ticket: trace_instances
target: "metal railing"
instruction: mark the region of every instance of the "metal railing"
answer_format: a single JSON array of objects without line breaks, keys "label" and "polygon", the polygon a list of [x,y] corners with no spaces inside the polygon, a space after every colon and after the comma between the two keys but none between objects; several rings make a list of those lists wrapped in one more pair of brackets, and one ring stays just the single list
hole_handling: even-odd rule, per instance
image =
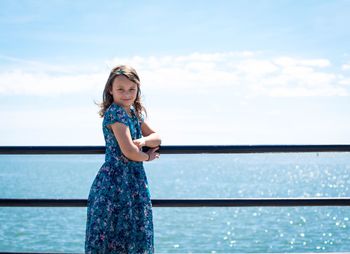
[{"label": "metal railing", "polygon": [[[185,145],[179,146],[175,145],[161,146],[159,150],[161,154],[187,154],[210,153],[266,153],[309,152],[350,152],[350,145],[343,144],[345,145]],[[105,150],[105,146],[0,146],[0,154],[104,154]]]},{"label": "metal railing", "polygon": [[[226,198],[222,199],[218,198],[214,199],[152,199],[152,206],[157,207],[219,207],[234,206],[238,207],[261,206],[350,206],[350,197],[329,197],[325,198],[320,197],[316,198]],[[216,154],[221,153],[284,153],[291,152],[295,153],[316,152],[350,152],[350,145],[239,145],[235,146],[231,145],[190,145],[188,146],[161,146],[159,150],[160,154],[187,154],[212,153]],[[104,154],[105,150],[105,146],[0,146],[0,154],[19,154],[23,155],[26,154]],[[87,207],[87,199],[4,199],[0,198],[0,207]]]},{"label": "metal railing", "polygon": [[[152,207],[241,207],[264,206],[350,206],[350,197],[329,197],[325,198],[320,197],[316,198],[233,198],[193,199],[152,199]],[[212,153],[216,154],[221,153],[286,153],[290,152],[294,153],[317,152],[350,152],[350,145],[239,145],[235,146],[229,145],[190,145],[188,146],[161,146],[159,150],[160,154],[197,154],[204,153],[208,154]],[[0,146],[0,154],[4,155],[19,154],[23,155],[30,154],[104,154],[105,150],[105,146]],[[0,207],[87,207],[87,199],[6,199],[0,198]],[[21,252],[0,252],[0,254],[10,253],[12,254]]]}]

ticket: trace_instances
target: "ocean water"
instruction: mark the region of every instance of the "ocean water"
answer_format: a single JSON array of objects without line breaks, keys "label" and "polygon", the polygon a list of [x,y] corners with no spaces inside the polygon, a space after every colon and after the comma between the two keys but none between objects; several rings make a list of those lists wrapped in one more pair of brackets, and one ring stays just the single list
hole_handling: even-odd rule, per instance
[{"label": "ocean water", "polygon": [[[156,253],[194,253],[291,252],[350,252],[350,207],[219,207],[169,208],[153,207]],[[350,153],[266,153],[264,154],[227,154],[161,155],[160,160],[144,163],[152,198],[219,198],[268,197],[350,197]],[[0,198],[87,198],[91,184],[104,159],[104,155],[0,155]],[[84,251],[86,208],[57,208],[0,207],[0,251],[74,252],[79,253]]]}]

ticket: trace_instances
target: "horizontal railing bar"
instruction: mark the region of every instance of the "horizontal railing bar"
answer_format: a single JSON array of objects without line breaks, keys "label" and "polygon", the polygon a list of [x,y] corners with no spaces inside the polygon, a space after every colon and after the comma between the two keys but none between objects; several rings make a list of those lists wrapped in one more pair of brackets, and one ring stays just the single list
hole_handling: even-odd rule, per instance
[{"label": "horizontal railing bar", "polygon": [[[1,252],[0,250],[0,254],[84,254],[81,252],[82,253],[76,252]],[[341,254],[350,253],[348,252],[325,252],[328,253],[337,254]],[[287,253],[285,252],[272,252],[270,253],[278,254]],[[309,252],[315,254],[317,253],[321,254],[323,252]],[[296,253],[305,253],[305,252],[293,252]]]},{"label": "horizontal railing bar", "polygon": [[84,254],[82,253],[75,253],[59,252],[0,252],[0,254]]},{"label": "horizontal railing bar", "polygon": [[[323,197],[319,198],[217,198],[207,199],[209,198],[195,199],[152,199],[152,206],[155,207],[238,207],[261,206],[350,206],[350,197]],[[0,199],[0,207],[87,207],[87,199]]]},{"label": "horizontal railing bar", "polygon": [[[177,146],[175,145],[161,146],[159,150],[160,154],[185,154],[208,153],[269,153],[302,152],[350,152],[350,145],[341,144],[339,145],[185,145]],[[0,146],[0,154],[105,154],[105,146]]]}]

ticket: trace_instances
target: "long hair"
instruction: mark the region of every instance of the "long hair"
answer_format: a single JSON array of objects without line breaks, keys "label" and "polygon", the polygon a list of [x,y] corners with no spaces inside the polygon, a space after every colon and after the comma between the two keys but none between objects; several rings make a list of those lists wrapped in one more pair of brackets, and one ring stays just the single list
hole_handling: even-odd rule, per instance
[{"label": "long hair", "polygon": [[107,109],[113,102],[113,97],[110,93],[114,79],[119,75],[123,75],[133,82],[137,85],[137,95],[133,105],[135,109],[137,118],[141,120],[142,113],[143,111],[147,117],[147,112],[141,101],[141,97],[140,80],[138,75],[135,69],[130,66],[124,65],[120,65],[115,67],[111,70],[111,71],[105,86],[103,93],[103,99],[102,103],[96,103],[100,108],[100,109],[99,113],[100,117],[104,117],[104,115]]}]

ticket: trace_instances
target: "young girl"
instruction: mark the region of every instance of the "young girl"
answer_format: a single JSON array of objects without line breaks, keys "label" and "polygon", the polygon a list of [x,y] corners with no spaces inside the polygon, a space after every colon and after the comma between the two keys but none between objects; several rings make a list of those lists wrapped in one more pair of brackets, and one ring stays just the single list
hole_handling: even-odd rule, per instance
[{"label": "young girl", "polygon": [[[85,253],[148,253],[154,253],[154,245],[152,207],[148,183],[142,161],[151,161],[160,156],[157,150],[161,142],[159,135],[144,120],[143,112],[147,113],[141,102],[140,80],[135,70],[129,66],[122,65],[113,68],[106,83],[103,94],[103,101],[100,106],[100,115],[103,119],[103,133],[106,144],[105,161],[95,177],[88,197],[85,248]],[[146,152],[142,152],[143,145],[151,148]]]}]

